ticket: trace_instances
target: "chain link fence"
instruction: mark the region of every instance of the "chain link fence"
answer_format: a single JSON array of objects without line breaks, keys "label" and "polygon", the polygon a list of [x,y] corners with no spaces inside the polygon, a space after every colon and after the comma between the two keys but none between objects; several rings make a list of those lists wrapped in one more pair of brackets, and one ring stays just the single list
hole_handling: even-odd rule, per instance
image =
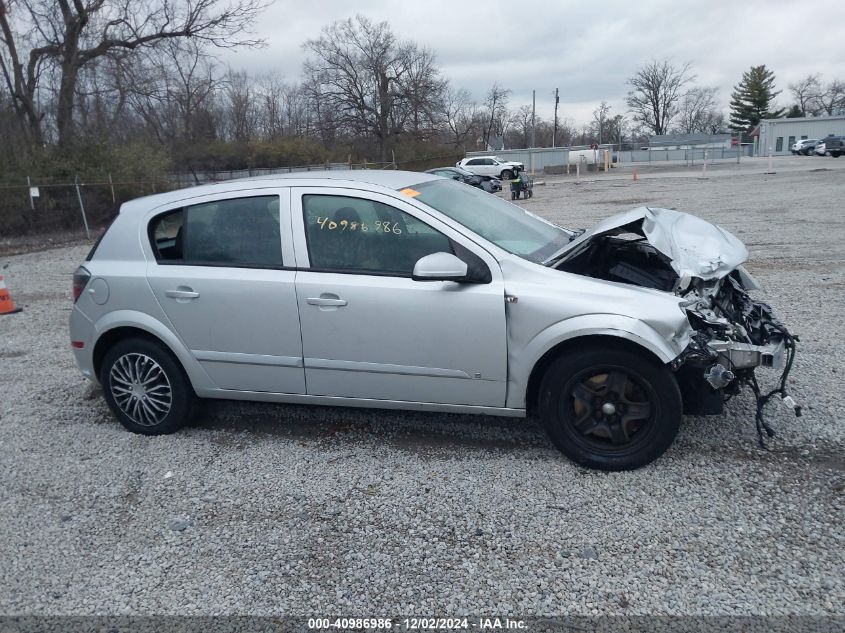
[{"label": "chain link fence", "polygon": [[109,222],[124,201],[176,188],[176,184],[169,180],[153,181],[127,181],[115,180],[108,174],[92,178],[82,178],[78,176],[71,178],[44,178],[28,177],[24,183],[18,184],[7,182],[0,184],[0,237],[14,235],[33,234],[82,229],[89,235],[95,233],[96,229]]},{"label": "chain link fence", "polygon": [[87,236],[94,235],[114,217],[123,202],[139,197],[186,187],[248,177],[326,170],[377,169],[399,169],[419,171],[438,166],[452,165],[463,157],[462,153],[453,152],[404,161],[384,163],[357,162],[221,171],[182,172],[172,173],[159,180],[115,180],[107,173],[92,177],[27,177],[21,182],[0,182],[0,238],[15,236],[84,230]]}]

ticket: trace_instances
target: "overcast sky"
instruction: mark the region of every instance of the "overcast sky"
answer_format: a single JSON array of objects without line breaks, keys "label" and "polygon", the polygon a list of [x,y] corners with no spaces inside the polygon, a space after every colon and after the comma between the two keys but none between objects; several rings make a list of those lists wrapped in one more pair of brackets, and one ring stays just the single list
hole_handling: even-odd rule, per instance
[{"label": "overcast sky", "polygon": [[787,84],[815,72],[824,79],[845,78],[845,47],[841,34],[845,19],[845,0],[661,0],[568,2],[424,0],[317,0],[298,3],[278,0],[262,16],[256,32],[268,42],[263,50],[224,51],[222,61],[234,68],[257,72],[275,69],[289,81],[298,80],[305,57],[302,42],[319,36],[322,26],[360,13],[375,21],[387,21],[399,38],[410,39],[433,50],[444,74],[454,86],[467,88],[479,102],[495,80],[512,91],[511,108],[531,102],[531,90],[536,89],[538,115],[551,119],[554,89],[559,87],[561,99],[559,115],[583,124],[603,99],[613,106],[612,115],[625,111],[626,80],[644,61],[668,57],[679,63],[691,61],[698,85],[719,87],[719,97],[727,111],[732,88],[751,65],[765,64],[776,73],[780,105],[791,105]]}]

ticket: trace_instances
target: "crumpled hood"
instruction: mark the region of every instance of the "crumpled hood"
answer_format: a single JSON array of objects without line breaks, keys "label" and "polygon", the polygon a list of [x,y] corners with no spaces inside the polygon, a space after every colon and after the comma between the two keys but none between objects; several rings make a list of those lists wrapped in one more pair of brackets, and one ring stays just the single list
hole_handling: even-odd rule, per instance
[{"label": "crumpled hood", "polygon": [[654,248],[670,260],[670,264],[679,277],[693,277],[708,280],[724,277],[748,259],[748,249],[737,237],[720,227],[695,216],[670,209],[640,207],[607,218],[573,240],[563,252],[564,259],[597,236],[611,235],[631,232],[643,235]]}]

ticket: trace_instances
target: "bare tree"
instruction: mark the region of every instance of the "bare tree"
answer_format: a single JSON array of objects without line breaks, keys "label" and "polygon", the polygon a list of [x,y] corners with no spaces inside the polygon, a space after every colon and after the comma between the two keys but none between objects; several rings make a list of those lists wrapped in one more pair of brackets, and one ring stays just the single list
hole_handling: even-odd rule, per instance
[{"label": "bare tree", "polygon": [[818,74],[812,74],[797,82],[789,84],[788,88],[793,95],[800,110],[802,116],[815,116],[818,108],[816,101],[821,91],[821,86]]},{"label": "bare tree", "polygon": [[690,63],[677,67],[669,59],[661,61],[653,60],[641,68],[627,82],[632,88],[627,97],[627,104],[633,115],[634,121],[647,128],[657,135],[665,134],[678,111],[679,104],[684,88],[693,78],[690,72]]},{"label": "bare tree", "polygon": [[685,92],[679,104],[677,129],[682,134],[700,133],[706,133],[718,108],[717,103],[717,89],[709,87],[694,87]]},{"label": "bare tree", "polygon": [[486,149],[490,144],[491,137],[494,133],[498,136],[503,136],[508,116],[508,106],[511,89],[506,89],[496,82],[489,90],[485,98],[485,118],[486,122],[483,132],[483,143]]},{"label": "bare tree", "polygon": [[814,105],[818,113],[833,116],[845,112],[845,83],[837,79],[834,79],[818,91],[813,100]]},{"label": "bare tree", "polygon": [[511,114],[509,121],[509,135],[508,133],[509,146],[514,147],[526,148],[531,147],[532,133],[533,110],[531,105],[526,104],[519,107],[516,111]]},{"label": "bare tree", "polygon": [[282,137],[285,131],[284,95],[287,87],[279,74],[275,72],[270,72],[257,77],[255,89],[256,99],[255,109],[256,113],[256,123],[259,133],[264,139],[273,140]]},{"label": "bare tree", "polygon": [[411,42],[399,43],[386,22],[374,23],[359,14],[353,19],[336,22],[323,29],[320,38],[306,41],[304,47],[311,55],[304,67],[306,83],[321,122],[331,121],[333,127],[339,126],[352,136],[373,138],[377,143],[382,162],[387,160],[393,138],[410,129],[420,131],[435,115],[444,84],[434,63],[433,54]]},{"label": "bare tree", "polygon": [[156,136],[160,143],[168,145],[181,141],[191,142],[203,138],[212,138],[217,134],[213,102],[222,83],[216,63],[206,55],[195,41],[188,40],[172,40],[132,60],[123,70],[129,105],[143,120]]},{"label": "bare tree", "polygon": [[225,115],[225,127],[228,138],[237,143],[242,143],[251,140],[257,136],[257,115],[255,101],[256,97],[253,80],[245,71],[235,71],[230,68],[226,76],[225,85],[222,96]]},{"label": "bare tree", "polygon": [[399,74],[396,89],[398,98],[393,113],[392,121],[394,133],[398,135],[406,131],[410,132],[417,139],[426,140],[435,134],[437,126],[441,121],[442,103],[448,87],[447,82],[442,78],[436,65],[434,56],[430,50],[411,44],[405,44],[402,49],[405,72]]},{"label": "bare tree", "polygon": [[593,115],[592,130],[594,131],[596,139],[598,143],[607,142],[608,136],[607,124],[610,117],[611,106],[606,101],[602,101],[598,108],[593,111]]},{"label": "bare tree", "polygon": [[467,139],[474,129],[475,121],[478,110],[477,104],[473,101],[469,92],[465,89],[454,89],[450,88],[446,92],[442,103],[443,107],[443,120],[448,129],[453,142],[456,148],[465,144]]},{"label": "bare tree", "polygon": [[249,36],[249,29],[259,13],[267,4],[265,0],[151,0],[142,3],[124,0],[0,0],[0,56],[4,78],[21,116],[25,118],[34,142],[41,143],[43,139],[43,120],[46,114],[40,107],[39,91],[47,88],[41,84],[42,77],[48,76],[52,85],[58,86],[53,112],[59,144],[66,147],[73,139],[74,98],[81,71],[98,60],[117,51],[132,51],[156,46],[170,39],[189,38],[215,47],[254,46],[262,42]]},{"label": "bare tree", "polygon": [[707,134],[714,135],[721,133],[726,132],[728,128],[726,117],[724,112],[720,110],[711,110],[706,115],[702,123],[702,131]]}]

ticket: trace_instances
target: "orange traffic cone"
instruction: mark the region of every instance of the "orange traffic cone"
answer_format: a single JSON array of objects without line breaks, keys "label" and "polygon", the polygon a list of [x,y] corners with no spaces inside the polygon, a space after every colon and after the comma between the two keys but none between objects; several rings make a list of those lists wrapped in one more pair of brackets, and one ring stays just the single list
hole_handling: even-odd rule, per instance
[{"label": "orange traffic cone", "polygon": [[19,308],[16,308],[2,276],[0,276],[0,315],[5,314],[9,314],[19,312],[23,309]]}]

